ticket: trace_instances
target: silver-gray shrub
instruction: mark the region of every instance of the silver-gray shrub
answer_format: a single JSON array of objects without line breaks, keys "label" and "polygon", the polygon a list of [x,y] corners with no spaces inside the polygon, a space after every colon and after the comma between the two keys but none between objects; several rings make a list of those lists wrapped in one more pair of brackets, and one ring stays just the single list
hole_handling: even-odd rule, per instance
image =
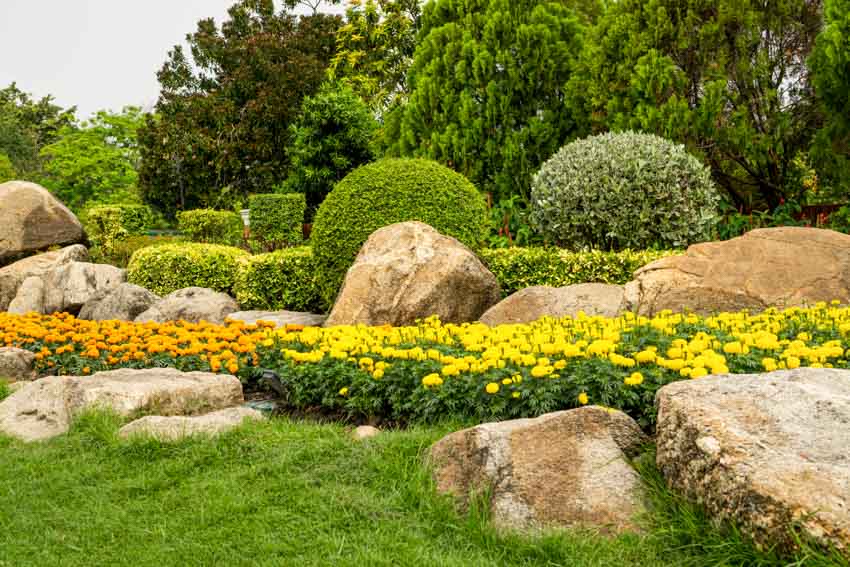
[{"label": "silver-gray shrub", "polygon": [[653,247],[678,248],[710,239],[718,217],[719,196],[708,169],[682,146],[654,135],[628,131],[597,135],[567,144],[545,163],[533,179],[531,197],[531,222],[548,241],[570,249],[640,249]]}]

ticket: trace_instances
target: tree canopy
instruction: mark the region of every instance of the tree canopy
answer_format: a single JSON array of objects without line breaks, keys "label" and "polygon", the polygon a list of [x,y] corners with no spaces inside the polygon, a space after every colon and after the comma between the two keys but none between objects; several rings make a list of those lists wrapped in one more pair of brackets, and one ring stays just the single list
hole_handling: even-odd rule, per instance
[{"label": "tree canopy", "polygon": [[327,67],[335,51],[335,33],[341,22],[340,18],[321,14],[299,17],[285,9],[276,11],[272,0],[240,0],[228,10],[229,18],[219,28],[211,18],[199,21],[196,32],[186,37],[190,47],[189,56],[178,46],[173,49],[158,75],[162,90],[153,116],[149,117],[139,133],[142,158],[140,184],[145,200],[169,213],[179,209],[231,205],[222,199],[237,200],[252,192],[266,192],[286,177],[288,162],[286,151],[289,142],[290,128],[304,97],[316,91],[324,79]]}]

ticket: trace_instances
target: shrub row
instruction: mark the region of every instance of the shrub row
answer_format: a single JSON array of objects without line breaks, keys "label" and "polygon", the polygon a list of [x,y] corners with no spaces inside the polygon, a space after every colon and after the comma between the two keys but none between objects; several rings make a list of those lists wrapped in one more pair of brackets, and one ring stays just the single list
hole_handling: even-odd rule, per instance
[{"label": "shrub row", "polygon": [[[322,287],[315,276],[316,261],[310,247],[304,246],[251,256],[246,252],[237,248],[215,245],[188,243],[162,245],[140,250],[134,254],[129,266],[129,280],[160,294],[166,294],[184,287],[201,286],[232,294],[244,309],[292,310],[317,312],[323,309]],[[594,282],[623,284],[632,279],[632,273],[638,268],[659,258],[676,253],[669,251],[590,252],[572,253],[557,249],[537,248],[481,249],[481,258],[498,279],[504,296],[534,285],[564,286],[577,283]]]},{"label": "shrub row", "polygon": [[261,194],[252,196],[249,201],[251,238],[257,242],[263,249],[270,251],[298,244],[302,241],[302,229],[306,207],[306,196],[302,193],[291,193],[287,194]]},{"label": "shrub row", "polygon": [[239,245],[242,241],[244,229],[244,224],[241,217],[238,213],[230,211],[220,211],[209,209],[198,209],[178,213],[177,217],[179,230],[187,239],[193,242],[226,245]]},{"label": "shrub row", "polygon": [[626,250],[619,252],[593,251],[583,252],[572,252],[555,248],[517,248],[485,249],[478,251],[482,260],[499,280],[504,297],[527,287],[542,285],[560,287],[580,283],[595,282],[615,284],[624,284],[631,280],[635,270],[657,259],[678,253],[674,251],[638,251]]},{"label": "shrub row", "polygon": [[110,253],[119,241],[130,236],[143,235],[152,225],[154,218],[151,209],[143,205],[120,204],[97,206],[87,209],[83,215],[83,219],[87,233],[92,244],[101,248]]}]

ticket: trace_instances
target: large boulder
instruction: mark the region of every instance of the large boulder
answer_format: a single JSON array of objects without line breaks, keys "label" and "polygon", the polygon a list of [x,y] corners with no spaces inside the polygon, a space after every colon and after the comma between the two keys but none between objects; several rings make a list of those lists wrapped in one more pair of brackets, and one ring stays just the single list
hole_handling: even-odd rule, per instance
[{"label": "large boulder", "polygon": [[492,517],[497,526],[509,528],[529,528],[555,525],[596,528],[608,533],[636,530],[635,516],[644,509],[644,494],[639,476],[627,460],[647,441],[637,423],[622,412],[594,406],[548,414],[532,419],[521,419],[482,425],[450,434],[432,447],[430,457],[439,491],[455,495],[463,507],[467,505],[470,494],[490,490]]},{"label": "large boulder", "polygon": [[26,258],[4,267],[0,268],[0,311],[5,311],[16,296],[21,285],[27,278],[34,277],[42,278],[55,267],[74,261],[88,261],[88,251],[83,245],[74,245],[56,251],[40,254]]},{"label": "large boulder", "polygon": [[156,322],[161,323],[169,321],[183,320],[188,322],[197,323],[203,320],[211,323],[222,324],[228,316],[239,309],[238,305],[235,300],[226,294],[205,288],[194,287],[178,290],[164,297],[134,319],[138,322]]},{"label": "large boulder", "polygon": [[362,247],[353,265],[348,271],[340,293],[325,325],[409,325],[420,319],[437,314],[442,321],[457,323],[477,320],[484,311],[500,300],[500,288],[495,276],[485,267],[472,251],[455,239],[442,235],[430,226],[420,222],[405,222],[387,226],[374,232]]},{"label": "large boulder", "polygon": [[45,313],[45,283],[41,276],[31,276],[24,280],[18,289],[16,296],[9,305],[7,311],[12,314],[24,314],[32,312],[43,314]]},{"label": "large boulder", "polygon": [[139,315],[147,310],[155,303],[161,299],[159,296],[142,287],[129,283],[122,283],[115,287],[102,290],[93,295],[82,307],[78,315],[79,319],[102,321],[103,320],[117,320],[132,321]]},{"label": "large boulder", "polygon": [[75,215],[44,188],[36,184],[22,181],[11,181],[0,184],[0,265],[18,256],[53,246],[60,246],[84,242],[86,238],[83,227]]},{"label": "large boulder", "polygon": [[33,380],[36,375],[34,369],[35,355],[29,351],[13,347],[0,347],[0,382],[13,382]]},{"label": "large boulder", "polygon": [[287,325],[300,325],[306,327],[321,327],[327,319],[326,315],[315,314],[303,312],[283,311],[241,311],[228,314],[228,319],[238,321],[242,321],[249,324],[255,324],[260,321],[264,321],[273,323],[278,327],[284,327]]},{"label": "large boulder", "polygon": [[200,372],[184,373],[172,368],[142,370],[124,369],[97,373],[89,377],[46,377],[27,384],[0,403],[0,432],[26,441],[33,441],[50,438],[67,432],[73,418],[86,410],[97,408],[113,411],[123,416],[131,416],[141,413],[151,413],[161,415],[194,415],[238,405],[244,401],[240,380],[234,376]]},{"label": "large boulder", "polygon": [[585,283],[556,288],[547,286],[535,286],[523,289],[511,295],[489,309],[479,318],[482,323],[492,326],[533,322],[545,316],[560,318],[567,316],[574,317],[580,312],[590,315],[599,315],[609,317],[615,317],[619,315],[623,306],[624,293],[623,286],[598,283]]},{"label": "large boulder", "polygon": [[45,277],[44,313],[61,312],[68,312],[76,315],[85,303],[101,292],[111,290],[126,281],[126,271],[107,264],[96,264],[84,262],[69,262],[52,269]]},{"label": "large boulder", "polygon": [[635,280],[626,285],[627,309],[646,315],[652,315],[666,309],[677,311],[690,310],[704,315],[720,311],[761,310],[770,307],[799,306],[824,301],[839,300],[843,303],[850,302],[850,236],[829,230],[798,227],[784,227],[753,230],[740,237],[726,241],[704,243],[691,246],[684,255],[662,258],[636,271]]},{"label": "large boulder", "polygon": [[792,525],[800,526],[805,537],[842,549],[850,556],[850,371],[802,368],[794,370],[752,375],[723,375],[673,383],[658,390],[657,463],[671,488],[702,504],[715,518],[733,522],[760,543],[793,548]]},{"label": "large boulder", "polygon": [[119,429],[119,437],[126,438],[137,436],[148,436],[163,441],[175,441],[190,436],[201,435],[214,436],[237,427],[248,421],[259,421],[265,419],[264,415],[257,410],[245,407],[233,407],[198,416],[146,416],[131,422]]}]

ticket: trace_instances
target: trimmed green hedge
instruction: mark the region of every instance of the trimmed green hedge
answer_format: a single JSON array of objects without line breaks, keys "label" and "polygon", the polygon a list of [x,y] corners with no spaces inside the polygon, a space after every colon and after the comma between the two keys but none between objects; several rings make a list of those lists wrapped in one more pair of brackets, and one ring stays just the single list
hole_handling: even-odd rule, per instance
[{"label": "trimmed green hedge", "polygon": [[128,266],[128,280],[132,283],[142,286],[160,295],[165,295],[182,288],[197,286],[231,294],[238,269],[238,259],[250,257],[249,253],[237,248],[214,244],[182,243],[147,247],[137,250],[133,255]]},{"label": "trimmed green hedge", "polygon": [[623,284],[633,279],[632,275],[635,270],[659,258],[680,253],[675,251],[638,251],[626,250],[619,252],[593,251],[573,253],[562,249],[537,247],[517,248],[485,249],[478,251],[482,260],[498,279],[503,295],[506,296],[528,287],[540,285],[559,287],[580,283],[598,282],[602,283]]},{"label": "trimmed green hedge", "polygon": [[392,224],[407,221],[419,221],[429,224],[441,233],[454,237],[473,249],[478,248],[485,238],[488,230],[488,214],[485,199],[465,177],[434,161],[418,159],[385,159],[359,167],[337,184],[318,209],[312,230],[311,241],[316,261],[316,276],[325,307],[332,304],[348,270],[363,244],[374,231]]},{"label": "trimmed green hedge", "polygon": [[311,248],[303,246],[240,259],[233,292],[242,309],[311,311],[316,313],[321,307],[319,289],[314,279],[314,271],[315,265]]},{"label": "trimmed green hedge", "polygon": [[230,211],[220,211],[209,209],[198,209],[196,210],[184,211],[177,213],[178,227],[181,233],[190,241],[202,243],[238,246],[242,241],[244,225],[240,214]]},{"label": "trimmed green hedge", "polygon": [[261,194],[252,196],[249,201],[250,217],[250,230],[251,238],[255,240],[265,249],[269,251],[301,243],[303,239],[303,226],[306,207],[306,196],[302,193],[289,193],[285,194]]},{"label": "trimmed green hedge", "polygon": [[119,241],[129,236],[143,235],[154,222],[154,216],[149,207],[142,205],[124,204],[110,205],[95,206],[88,209],[82,215],[87,234],[92,244],[103,248],[107,253],[111,253]]}]

